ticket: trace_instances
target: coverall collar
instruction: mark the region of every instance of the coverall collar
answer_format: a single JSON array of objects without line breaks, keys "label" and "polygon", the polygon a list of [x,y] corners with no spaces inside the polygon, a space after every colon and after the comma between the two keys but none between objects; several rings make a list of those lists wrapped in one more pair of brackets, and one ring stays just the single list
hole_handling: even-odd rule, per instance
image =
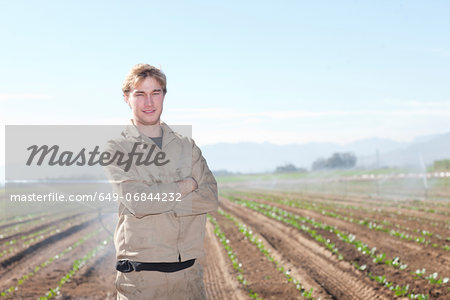
[{"label": "coverall collar", "polygon": [[[132,119],[130,119],[130,124],[126,126],[125,131],[124,129],[124,134],[127,138],[131,140],[150,143],[154,143],[150,138],[142,134],[139,130],[134,124]],[[173,140],[175,139],[175,134],[171,128],[165,123],[161,120],[160,124],[162,131],[163,141],[162,146],[163,148]]]}]

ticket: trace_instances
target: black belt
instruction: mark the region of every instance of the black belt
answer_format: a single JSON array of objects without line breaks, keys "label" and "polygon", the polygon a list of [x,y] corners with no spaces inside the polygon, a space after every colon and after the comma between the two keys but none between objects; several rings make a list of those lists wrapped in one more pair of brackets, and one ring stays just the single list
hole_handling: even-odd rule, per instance
[{"label": "black belt", "polygon": [[127,260],[118,260],[116,264],[116,270],[125,273],[135,271],[139,272],[140,271],[149,271],[170,272],[174,272],[182,270],[192,266],[196,259],[192,259],[182,262],[174,262],[148,263],[138,262]]}]

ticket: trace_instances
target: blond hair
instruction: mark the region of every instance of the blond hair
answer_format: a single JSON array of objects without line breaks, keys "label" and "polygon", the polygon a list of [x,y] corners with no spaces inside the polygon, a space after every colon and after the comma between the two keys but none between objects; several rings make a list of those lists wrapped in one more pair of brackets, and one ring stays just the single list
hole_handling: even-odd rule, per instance
[{"label": "blond hair", "polygon": [[163,90],[164,96],[167,92],[166,85],[167,82],[165,74],[158,68],[155,67],[148,64],[136,64],[130,71],[123,82],[122,91],[124,95],[128,96],[132,89],[133,89],[139,84],[147,77],[152,77],[156,79],[161,86]]}]

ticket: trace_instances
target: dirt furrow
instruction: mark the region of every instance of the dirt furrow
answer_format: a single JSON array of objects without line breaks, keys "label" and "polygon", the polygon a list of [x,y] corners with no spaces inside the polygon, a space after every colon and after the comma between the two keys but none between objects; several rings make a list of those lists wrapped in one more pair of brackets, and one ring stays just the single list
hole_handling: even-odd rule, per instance
[{"label": "dirt furrow", "polygon": [[21,231],[17,233],[8,236],[0,239],[0,243],[3,243],[4,241],[13,239],[20,236],[25,236],[41,230],[46,228],[66,221],[77,217],[83,214],[84,213],[76,213],[78,214],[73,214],[69,216],[48,222],[44,224],[39,225],[27,230],[28,231]]},{"label": "dirt furrow", "polygon": [[[260,196],[264,197],[270,195],[280,200],[287,199],[295,201],[297,199],[311,203],[329,206],[333,210],[344,215],[349,215],[349,212],[358,215],[358,217],[362,217],[366,216],[370,219],[385,219],[394,223],[401,221],[407,222],[415,229],[417,225],[421,225],[420,230],[425,229],[433,232],[437,228],[446,230],[448,227],[448,217],[441,215],[436,216],[437,214],[423,212],[410,209],[394,207],[385,205],[385,201],[378,201],[374,204],[366,203],[367,199],[356,198],[350,201],[350,197],[339,198],[343,196],[331,195],[327,196],[323,195],[295,193],[291,192],[281,192],[267,191],[264,193],[259,191],[253,193],[256,197]],[[340,207],[342,205],[347,205],[362,208],[357,211]],[[413,201],[402,201],[403,206],[410,204],[414,206]],[[410,218],[414,216],[417,219],[412,223]],[[244,192],[247,196],[252,197],[252,193]],[[437,224],[440,226],[432,226],[429,224]],[[435,211],[439,211],[438,207]]]},{"label": "dirt furrow", "polygon": [[[55,288],[58,284],[60,279],[72,269],[74,261],[82,257],[92,249],[99,243],[107,237],[107,233],[103,231],[85,242],[46,267],[42,269],[35,275],[28,279],[13,295],[13,299],[35,299],[45,295],[49,290],[51,288]],[[72,243],[82,236],[99,228],[99,223],[93,223],[81,231],[76,235],[74,235],[75,239],[71,241]],[[54,252],[39,251],[37,255],[39,255],[41,260],[45,259],[60,252],[63,249],[59,249]],[[32,266],[37,265],[34,263],[28,263]]]},{"label": "dirt furrow", "polygon": [[105,249],[101,250],[98,256],[90,261],[74,276],[61,288],[61,294],[60,298],[65,300],[74,299],[86,299],[111,300],[116,299],[115,280],[116,275],[115,264],[116,261],[114,245],[110,242]]},{"label": "dirt furrow", "polygon": [[[371,230],[368,228],[320,214],[316,212],[293,207],[264,200],[254,199],[257,201],[281,208],[298,215],[305,217],[307,216],[316,220],[336,227],[345,232],[349,232],[355,235],[360,240],[367,244],[370,248],[375,247],[382,253],[386,253],[387,257],[391,258],[396,257],[400,257],[402,262],[408,264],[410,270],[414,271],[418,269],[426,268],[430,271],[437,272],[443,276],[448,276],[448,265],[450,265],[450,258],[448,251],[438,248],[434,248],[420,245],[414,242],[407,242],[379,231]],[[427,258],[425,262],[417,258]]]},{"label": "dirt furrow", "polygon": [[61,232],[55,234],[33,245],[0,262],[0,266],[5,269],[17,262],[23,259],[28,255],[37,251],[41,248],[58,241],[61,239],[74,234],[80,231],[96,221],[98,219],[94,218],[87,221],[77,225],[75,225]]},{"label": "dirt furrow", "polygon": [[245,238],[233,222],[225,217],[215,212],[210,214],[216,218],[216,219],[229,241],[229,243],[237,257],[238,262],[242,265],[244,279],[248,281],[248,286],[252,291],[257,293],[262,299],[271,299],[275,300],[282,299],[303,299],[300,292],[296,289],[293,283],[289,283],[286,278],[281,272],[277,270],[276,266],[265,257],[258,249],[258,248]]},{"label": "dirt furrow", "polygon": [[[23,253],[13,261],[8,262],[8,268],[2,267],[0,269],[0,291],[15,285],[22,276],[34,270],[35,267],[40,265],[48,259],[58,254],[63,250],[77,242],[82,236],[94,231],[102,226],[99,222],[92,221],[88,226],[84,226],[72,234],[65,236],[63,235],[46,243],[35,249],[35,251],[27,252],[25,256]],[[58,267],[65,261],[70,260],[71,255],[77,251],[79,251],[77,247],[47,266],[40,269],[38,273],[31,277],[25,284],[21,285],[19,290],[28,289],[30,280],[37,279],[40,283],[40,284],[35,285],[39,287],[45,286],[45,291],[54,286],[46,286],[41,283],[47,282],[44,276],[54,268]],[[71,263],[78,257],[72,259]],[[84,247],[82,244],[80,248]]]},{"label": "dirt furrow", "polygon": [[[266,234],[257,232],[251,226],[254,236],[262,241],[266,249],[270,251],[271,256],[283,266],[285,270],[289,270],[292,277],[298,280],[302,285],[307,292],[313,289],[313,297],[316,299],[320,299],[324,300],[329,299],[335,299],[333,295],[332,295],[311,277],[306,270],[297,268],[294,263],[288,258],[284,257],[282,253],[277,250],[277,245],[272,243],[271,239]],[[234,217],[242,223],[249,227],[243,220],[234,215]]]},{"label": "dirt furrow", "polygon": [[324,248],[304,236],[296,230],[251,210],[230,202],[227,199],[221,198],[221,204],[227,210],[240,218],[269,240],[276,249],[299,269],[305,270],[315,281],[337,299],[389,299],[391,295],[386,296],[386,291],[380,290],[376,283],[373,282],[347,262],[339,260]]},{"label": "dirt furrow", "polygon": [[2,230],[6,228],[12,227],[17,225],[26,223],[41,219],[42,218],[47,216],[45,215],[38,215],[38,216],[19,221],[15,221],[8,223],[0,225],[0,230]]},{"label": "dirt furrow", "polygon": [[[413,216],[422,220],[420,223],[437,222],[444,224],[449,221],[448,216],[442,215],[441,214],[415,210],[402,207],[387,206],[386,203],[391,203],[395,201],[383,200],[372,200],[369,198],[351,196],[329,195],[312,194],[290,193],[281,193],[266,192],[262,194],[271,194],[278,197],[285,198],[287,197],[292,198],[297,198],[313,202],[326,204],[334,206],[337,204],[340,205],[347,205],[359,207],[372,211],[374,215],[385,214],[395,214],[394,219]],[[408,204],[414,205],[413,201],[401,201],[402,206],[407,206]],[[439,207],[436,207],[435,211],[440,211]],[[401,215],[397,214],[399,211]],[[427,208],[431,208],[428,205]]]},{"label": "dirt furrow", "polygon": [[[384,226],[385,228],[394,230],[398,232],[404,232],[415,237],[421,237],[422,230],[426,230],[434,234],[431,236],[426,236],[425,240],[430,241],[430,244],[437,243],[439,249],[445,252],[441,247],[445,245],[450,246],[450,242],[444,239],[449,235],[449,230],[443,226],[438,227],[416,221],[409,216],[405,216],[401,217],[390,213],[387,215],[381,215],[374,212],[376,211],[368,212],[363,211],[357,212],[349,212],[342,209],[338,209],[329,207],[323,209],[330,212],[335,212],[340,215],[348,217],[362,220],[366,219],[378,224],[383,224],[384,220],[392,223],[401,225],[404,228],[398,228],[394,226]],[[249,195],[243,197],[246,199],[267,201],[268,204],[274,204],[277,202],[265,200],[268,197],[260,194],[255,194],[254,198]],[[416,243],[415,241],[401,240],[402,243],[410,244],[414,249],[426,248],[430,249],[431,246]],[[315,209],[304,208],[298,208],[316,213],[318,215],[323,215]],[[274,196],[275,199],[282,200],[283,198],[278,196]],[[311,200],[311,204],[317,204],[317,201]],[[290,200],[295,201],[295,199],[289,198]],[[395,237],[395,238],[398,242],[399,238]],[[356,223],[355,227],[359,227]],[[436,237],[440,234],[440,238]],[[416,246],[420,248],[414,248]]]},{"label": "dirt furrow", "polygon": [[208,221],[206,225],[205,244],[206,257],[200,260],[204,267],[204,281],[207,297],[209,299],[219,300],[236,299],[236,300],[243,299],[248,299],[248,298],[236,278],[237,274],[232,267],[229,259],[223,247],[214,233],[213,225]]}]

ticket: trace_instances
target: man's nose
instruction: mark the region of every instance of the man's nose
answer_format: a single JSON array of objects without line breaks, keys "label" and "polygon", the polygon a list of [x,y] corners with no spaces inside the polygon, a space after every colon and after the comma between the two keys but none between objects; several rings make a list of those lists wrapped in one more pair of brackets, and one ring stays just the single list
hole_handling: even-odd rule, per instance
[{"label": "man's nose", "polygon": [[154,102],[152,96],[153,95],[146,95],[145,99],[145,103],[143,104],[150,106],[152,106]]}]

